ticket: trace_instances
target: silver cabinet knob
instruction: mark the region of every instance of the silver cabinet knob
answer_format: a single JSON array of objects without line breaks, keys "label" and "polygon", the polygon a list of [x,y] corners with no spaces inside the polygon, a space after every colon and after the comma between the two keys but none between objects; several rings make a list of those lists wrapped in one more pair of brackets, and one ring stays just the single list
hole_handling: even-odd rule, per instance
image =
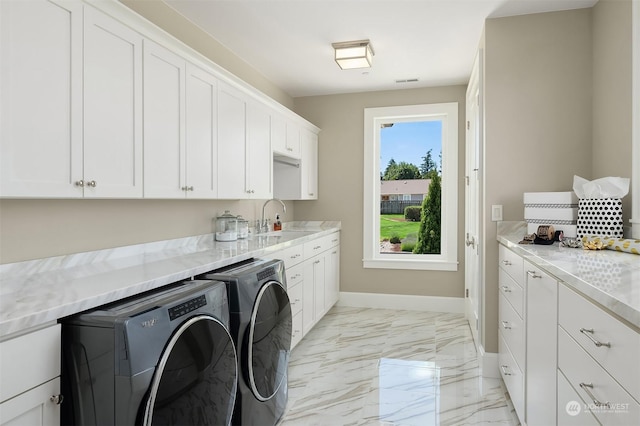
[{"label": "silver cabinet knob", "polygon": [[60,394],[56,395],[52,395],[50,398],[50,401],[55,404],[58,405],[62,404],[63,400],[64,400],[64,396]]},{"label": "silver cabinet knob", "polygon": [[92,181],[87,182],[87,186],[94,188],[97,186],[97,182],[94,180],[90,180]]},{"label": "silver cabinet knob", "polygon": [[85,183],[83,180],[79,180],[75,182],[75,186],[80,187],[84,187]]}]

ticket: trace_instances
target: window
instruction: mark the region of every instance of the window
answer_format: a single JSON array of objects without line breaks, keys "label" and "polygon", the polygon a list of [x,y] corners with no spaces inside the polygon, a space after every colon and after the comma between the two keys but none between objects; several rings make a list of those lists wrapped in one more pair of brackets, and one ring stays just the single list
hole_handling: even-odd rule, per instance
[{"label": "window", "polygon": [[[449,103],[373,108],[364,108],[364,171],[363,264],[365,268],[409,269],[456,271],[458,267],[457,254],[457,237],[458,217],[457,213],[458,183],[458,102]],[[381,194],[381,180],[387,164],[381,164],[381,152],[382,130],[399,123],[435,122],[441,123],[441,207],[440,217],[441,225],[440,252],[432,254],[390,253],[381,252],[381,204],[382,195],[388,196],[389,200],[405,200],[403,192],[396,197],[392,193]]]}]

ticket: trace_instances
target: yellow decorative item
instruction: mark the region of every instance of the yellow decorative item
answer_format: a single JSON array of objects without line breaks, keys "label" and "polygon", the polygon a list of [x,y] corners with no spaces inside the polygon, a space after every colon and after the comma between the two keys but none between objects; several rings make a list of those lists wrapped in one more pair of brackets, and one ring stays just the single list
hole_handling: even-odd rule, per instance
[{"label": "yellow decorative item", "polygon": [[640,253],[640,240],[607,237],[591,236],[584,236],[582,239],[583,247],[584,249],[593,250],[607,249],[639,255]]}]

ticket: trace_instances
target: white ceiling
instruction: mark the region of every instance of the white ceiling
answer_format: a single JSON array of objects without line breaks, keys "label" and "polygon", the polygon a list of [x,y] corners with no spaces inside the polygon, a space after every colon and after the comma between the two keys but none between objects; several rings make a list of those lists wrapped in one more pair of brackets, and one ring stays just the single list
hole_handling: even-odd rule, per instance
[{"label": "white ceiling", "polygon": [[[467,83],[486,17],[487,18],[590,7],[598,0],[165,0],[170,6],[200,27],[292,97],[459,84]],[[340,70],[333,58],[332,42],[369,39],[375,52],[372,69]],[[415,78],[420,81],[400,84],[395,81]]]}]

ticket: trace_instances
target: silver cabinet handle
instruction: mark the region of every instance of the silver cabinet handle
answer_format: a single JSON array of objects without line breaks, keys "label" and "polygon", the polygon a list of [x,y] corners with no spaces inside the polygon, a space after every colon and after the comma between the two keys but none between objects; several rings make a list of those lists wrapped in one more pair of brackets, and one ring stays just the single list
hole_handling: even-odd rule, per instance
[{"label": "silver cabinet handle", "polygon": [[511,287],[506,286],[502,286],[501,289],[504,290],[502,291],[506,293],[508,292],[512,292],[510,288]]},{"label": "silver cabinet handle", "polygon": [[320,246],[314,246],[313,249],[314,250],[320,249],[322,247]]},{"label": "silver cabinet handle", "polygon": [[590,340],[594,343],[596,347],[600,347],[604,346],[610,348],[611,346],[610,342],[604,343],[603,343],[597,340],[592,336],[594,332],[594,329],[591,329],[581,328],[580,331],[583,334]]},{"label": "silver cabinet handle", "polygon": [[590,389],[594,387],[592,383],[585,383],[583,382],[578,385],[588,394],[589,397],[593,402],[595,406],[600,407],[605,407],[609,408],[610,404],[607,402],[603,403],[596,399],[596,398],[593,394]]},{"label": "silver cabinet handle", "polygon": [[512,328],[507,321],[501,321],[502,325],[504,329],[510,329],[508,330],[512,329]]},{"label": "silver cabinet handle", "polygon": [[315,264],[319,264],[320,262],[320,260],[317,260],[313,263]]},{"label": "silver cabinet handle", "polygon": [[87,182],[87,186],[94,188],[97,186],[97,182],[94,180],[90,180],[92,181]]},{"label": "silver cabinet handle", "polygon": [[511,266],[512,264],[511,262],[507,260],[504,260],[502,261],[503,265],[507,266]]},{"label": "silver cabinet handle", "polygon": [[527,274],[533,278],[542,278],[542,276],[541,275],[537,275],[535,271],[531,271],[529,270],[528,269]]},{"label": "silver cabinet handle", "polygon": [[85,183],[84,180],[80,180],[75,182],[75,186],[82,187],[84,187]]},{"label": "silver cabinet handle", "polygon": [[508,366],[504,365],[501,365],[500,367],[502,371],[502,372],[505,376],[509,376],[513,374],[507,371]]},{"label": "silver cabinet handle", "polygon": [[60,394],[56,395],[53,395],[50,397],[50,401],[55,404],[58,405],[62,404],[62,403],[64,400],[64,396]]}]

